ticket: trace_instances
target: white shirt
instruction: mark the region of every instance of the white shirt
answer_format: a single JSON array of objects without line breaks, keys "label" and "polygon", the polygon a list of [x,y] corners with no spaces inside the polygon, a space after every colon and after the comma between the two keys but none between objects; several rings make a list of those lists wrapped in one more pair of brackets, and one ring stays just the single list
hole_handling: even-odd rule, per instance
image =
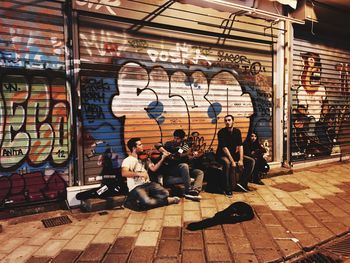
[{"label": "white shirt", "polygon": [[[121,166],[122,168],[126,168],[131,172],[139,173],[143,172],[147,172],[148,162],[149,161],[142,161],[138,159],[133,156],[129,155],[128,157],[124,159]],[[127,177],[127,184],[129,191],[133,190],[135,187],[143,184],[146,182],[144,178],[145,177],[141,177],[137,176],[138,177]]]}]

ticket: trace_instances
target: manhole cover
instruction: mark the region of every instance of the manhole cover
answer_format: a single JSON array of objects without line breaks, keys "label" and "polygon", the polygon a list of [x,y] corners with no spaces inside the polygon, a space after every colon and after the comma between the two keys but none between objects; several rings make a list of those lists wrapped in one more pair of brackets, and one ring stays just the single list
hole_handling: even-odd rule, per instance
[{"label": "manhole cover", "polygon": [[298,191],[308,189],[310,188],[299,184],[293,183],[278,183],[280,184],[273,185],[273,187],[287,192],[291,192]]},{"label": "manhole cover", "polygon": [[72,223],[72,222],[68,216],[60,216],[58,217],[57,217],[46,219],[41,220],[45,227],[47,228],[61,225],[65,224]]}]

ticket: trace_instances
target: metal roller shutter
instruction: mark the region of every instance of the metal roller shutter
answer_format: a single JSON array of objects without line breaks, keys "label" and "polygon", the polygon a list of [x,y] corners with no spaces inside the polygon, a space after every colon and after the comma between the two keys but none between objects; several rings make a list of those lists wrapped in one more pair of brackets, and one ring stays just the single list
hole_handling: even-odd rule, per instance
[{"label": "metal roller shutter", "polygon": [[[186,5],[177,4],[155,19],[154,24],[129,20],[135,11],[135,18],[142,18],[138,12],[153,13],[150,10],[156,5],[143,4],[144,9],[111,9],[119,17],[98,15],[89,17],[92,13],[82,12],[79,17],[79,43],[80,43],[81,77],[80,80],[85,183],[94,182],[101,169],[99,160],[105,151],[110,149],[114,154],[113,164],[116,168],[127,154],[126,143],[131,137],[142,137],[144,148],[150,149],[158,142],[164,142],[171,139],[174,129],[184,129],[188,136],[193,136],[201,150],[217,150],[217,131],[224,126],[223,118],[227,113],[235,116],[235,126],[241,129],[244,140],[249,132],[257,132],[262,143],[269,147],[268,159],[272,159],[273,38],[255,30],[263,28],[255,25],[251,31],[243,28],[233,38],[220,39],[220,28],[209,27],[207,23],[222,23],[223,17],[203,18],[205,8],[190,12]],[[90,11],[112,13],[101,6],[98,10],[91,4]],[[80,8],[87,11],[89,7],[81,2]],[[125,10],[129,11],[127,18],[123,17]]]},{"label": "metal roller shutter", "polygon": [[294,59],[293,66],[294,72],[292,94],[293,101],[292,122],[292,142],[291,147],[292,151],[292,160],[296,161],[300,160],[315,159],[350,153],[350,120],[349,111],[350,107],[349,78],[350,49],[336,47],[331,43],[310,41],[301,39],[295,39],[293,54]]},{"label": "metal roller shutter", "polygon": [[0,183],[0,206],[31,204],[38,201],[47,201],[65,197],[66,186],[69,178],[68,163],[70,157],[71,147],[70,93],[66,87],[65,69],[64,32],[62,6],[63,1],[29,1],[22,0],[10,1],[2,0],[0,7]]}]

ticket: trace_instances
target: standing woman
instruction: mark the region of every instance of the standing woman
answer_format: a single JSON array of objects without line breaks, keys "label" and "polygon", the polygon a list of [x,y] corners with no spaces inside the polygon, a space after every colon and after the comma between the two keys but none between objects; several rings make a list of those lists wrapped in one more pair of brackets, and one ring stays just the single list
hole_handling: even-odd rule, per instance
[{"label": "standing woman", "polygon": [[266,151],[266,149],[261,145],[257,136],[256,133],[252,133],[250,137],[247,137],[247,138],[243,145],[244,149],[244,154],[255,159],[255,166],[252,175],[252,182],[256,184],[262,185],[265,184],[261,181],[261,177],[262,173],[264,173],[268,172],[269,168],[269,166],[263,156]]}]

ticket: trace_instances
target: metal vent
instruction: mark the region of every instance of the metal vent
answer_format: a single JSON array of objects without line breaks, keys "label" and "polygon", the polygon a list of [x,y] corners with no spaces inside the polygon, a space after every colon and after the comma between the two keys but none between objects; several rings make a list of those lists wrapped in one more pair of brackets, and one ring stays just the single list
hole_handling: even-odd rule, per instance
[{"label": "metal vent", "polygon": [[72,223],[72,222],[68,216],[60,216],[58,217],[46,219],[41,220],[45,227],[46,228],[57,226],[65,224]]},{"label": "metal vent", "polygon": [[340,256],[346,257],[350,257],[350,236],[347,236],[347,237],[328,246],[325,246],[323,249]]},{"label": "metal vent", "polygon": [[293,262],[294,263],[339,263],[343,262],[343,261],[337,258],[332,257],[328,255],[327,255],[317,252],[318,253],[313,253],[305,257]]}]

